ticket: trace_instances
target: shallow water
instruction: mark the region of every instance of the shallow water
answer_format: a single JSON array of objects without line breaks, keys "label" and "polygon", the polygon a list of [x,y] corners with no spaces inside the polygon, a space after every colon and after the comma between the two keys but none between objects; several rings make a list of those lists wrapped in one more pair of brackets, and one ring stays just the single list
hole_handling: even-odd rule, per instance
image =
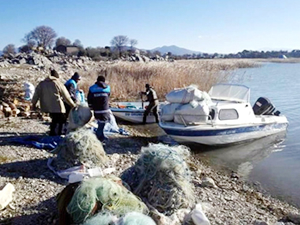
[{"label": "shallow water", "polygon": [[300,112],[300,93],[298,85],[300,81],[300,64],[276,63],[268,63],[259,68],[241,69],[236,71],[232,82],[244,84],[250,87],[251,91],[251,103],[254,104],[259,97],[267,97],[283,115],[286,115],[289,121],[289,126],[287,132],[257,140],[246,144],[229,147],[215,149],[211,148],[204,151],[199,146],[193,149],[198,152],[198,157],[207,159],[212,166],[223,167],[238,172],[244,179],[260,183],[263,188],[273,195],[299,207],[300,207],[300,146],[300,138],[298,138],[300,123],[298,116]]}]

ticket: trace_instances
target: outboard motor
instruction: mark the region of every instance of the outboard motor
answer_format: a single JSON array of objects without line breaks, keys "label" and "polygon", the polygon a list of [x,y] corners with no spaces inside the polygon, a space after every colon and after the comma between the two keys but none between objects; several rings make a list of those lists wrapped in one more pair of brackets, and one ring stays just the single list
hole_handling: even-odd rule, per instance
[{"label": "outboard motor", "polygon": [[278,111],[277,110],[274,114],[275,108],[272,104],[269,99],[264,97],[260,97],[255,103],[253,107],[254,114],[257,115],[277,115],[277,116],[281,113]]}]

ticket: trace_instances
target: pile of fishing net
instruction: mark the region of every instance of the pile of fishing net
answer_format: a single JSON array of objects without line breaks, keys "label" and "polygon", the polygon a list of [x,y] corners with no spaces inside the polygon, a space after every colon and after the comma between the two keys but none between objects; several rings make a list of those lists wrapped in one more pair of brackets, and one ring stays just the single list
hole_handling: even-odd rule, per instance
[{"label": "pile of fishing net", "polygon": [[148,148],[143,146],[141,155],[135,165],[123,172],[121,177],[130,187],[133,193],[137,195],[160,212],[166,215],[172,215],[177,209],[184,208],[191,208],[194,203],[194,195],[193,186],[191,182],[191,173],[185,160],[189,157],[190,153],[187,147],[183,146],[176,146],[172,147],[164,144],[149,144]]},{"label": "pile of fishing net", "polygon": [[101,214],[103,213],[98,214],[92,218],[87,220],[83,225],[156,225],[156,223],[148,216],[138,212],[131,212],[129,213],[128,213],[124,216],[120,218],[110,214]]},{"label": "pile of fishing net", "polygon": [[[148,209],[146,205],[137,197],[122,185],[120,178],[113,176],[105,177],[91,178],[82,181],[73,194],[71,199],[67,196],[71,194],[67,191],[63,191],[60,195],[58,199],[58,205],[60,212],[60,217],[66,214],[61,212],[65,210],[72,219],[73,223],[80,224],[86,221],[90,217],[99,212],[101,212],[99,216],[104,218],[106,214],[110,214],[119,217],[125,216],[127,213],[131,212],[148,213]],[[100,220],[99,218],[93,220]],[[91,222],[89,224],[96,224]],[[69,192],[72,192],[71,188]],[[70,200],[68,203],[68,198]]]},{"label": "pile of fishing net", "polygon": [[61,141],[58,146],[54,149],[53,153],[57,153],[57,157],[54,161],[54,165],[59,169],[64,169],[75,166],[84,164],[88,167],[98,167],[106,164],[108,159],[101,143],[91,129],[85,127],[81,127],[67,134]]}]

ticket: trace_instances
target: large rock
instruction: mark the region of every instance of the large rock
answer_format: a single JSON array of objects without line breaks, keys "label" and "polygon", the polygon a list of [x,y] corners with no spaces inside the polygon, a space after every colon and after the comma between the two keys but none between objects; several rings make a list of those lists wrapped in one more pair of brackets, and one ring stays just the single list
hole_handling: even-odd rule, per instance
[{"label": "large rock", "polygon": [[31,52],[28,58],[28,61],[27,61],[29,64],[36,65],[40,67],[50,68],[52,66],[52,62],[46,57],[42,55],[32,52],[32,54]]}]

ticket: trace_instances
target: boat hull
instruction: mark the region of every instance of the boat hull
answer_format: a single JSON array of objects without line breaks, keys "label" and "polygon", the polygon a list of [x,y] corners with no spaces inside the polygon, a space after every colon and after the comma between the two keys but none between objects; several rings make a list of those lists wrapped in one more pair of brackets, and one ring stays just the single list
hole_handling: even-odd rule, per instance
[{"label": "boat hull", "polygon": [[[111,110],[115,117],[132,123],[142,123],[143,121],[143,114],[145,110],[124,109],[115,109],[111,108]],[[155,123],[155,118],[153,114],[151,112],[147,117],[146,123]]]},{"label": "boat hull", "polygon": [[188,127],[172,127],[172,125],[165,125],[164,123],[160,123],[160,127],[170,136],[179,143],[195,143],[207,145],[227,145],[232,144],[249,141],[278,133],[286,130],[289,122],[284,122],[282,123],[275,123],[267,124],[251,125],[240,127],[219,127],[201,128],[201,125]]},{"label": "boat hull", "polygon": [[[149,102],[115,102],[115,105],[116,103],[118,107],[111,107],[110,109],[115,117],[131,123],[142,123],[143,121],[143,115],[145,111],[145,108],[148,106]],[[146,123],[154,123],[157,121],[156,120],[152,112],[150,112],[146,119]]]}]

